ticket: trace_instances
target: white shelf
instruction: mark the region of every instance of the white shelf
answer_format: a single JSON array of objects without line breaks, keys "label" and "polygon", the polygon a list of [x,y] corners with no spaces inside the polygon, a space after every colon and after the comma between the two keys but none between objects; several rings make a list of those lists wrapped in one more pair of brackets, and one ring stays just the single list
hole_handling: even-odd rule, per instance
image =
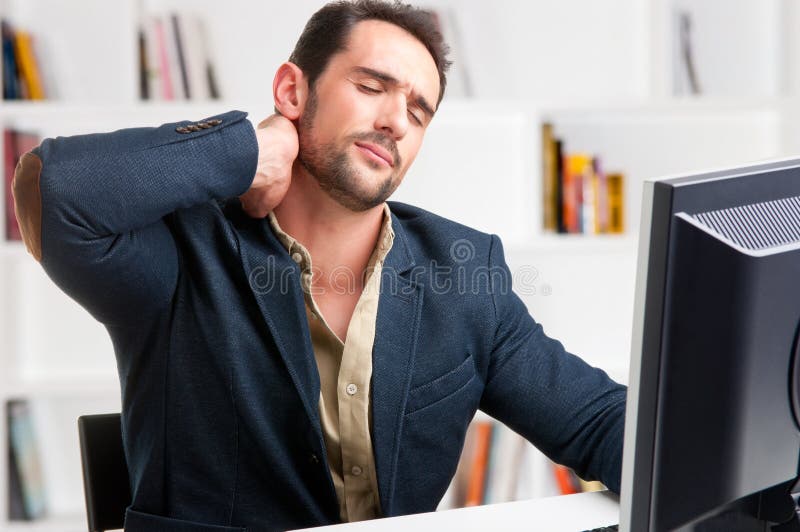
[{"label": "white shelf", "polygon": [[534,236],[529,244],[511,244],[506,247],[506,254],[510,256],[522,255],[545,252],[552,253],[585,254],[636,253],[639,236],[630,234],[613,235],[609,234],[588,235],[578,234],[545,234]]},{"label": "white shelf", "polygon": [[2,522],[3,525],[2,530],[6,532],[84,532],[88,529],[85,515],[66,515],[64,516],[55,516],[33,521],[8,521]]},{"label": "white shelf", "polygon": [[21,258],[28,255],[27,250],[23,242],[19,241],[15,241],[3,240],[0,244],[0,256],[3,256],[15,258]]},{"label": "white shelf", "polygon": [[[546,102],[531,99],[521,100],[489,100],[446,97],[437,113],[435,123],[454,117],[494,120],[500,114],[515,114],[537,118],[591,121],[617,115],[639,115],[650,116],[674,113],[745,113],[800,108],[800,98],[756,99],[722,98],[665,98],[634,102],[599,102],[593,105]],[[181,113],[196,114],[206,109],[213,113],[235,109],[246,111],[263,110],[270,114],[274,112],[271,103],[265,100],[239,100],[227,98],[218,100],[188,101],[139,101],[131,103],[112,103],[100,104],[88,102],[40,101],[0,101],[0,116],[13,117],[67,115],[84,115],[84,120],[93,121],[104,116],[123,115],[155,115]]]},{"label": "white shelf", "polygon": [[[669,98],[671,7],[686,0],[618,0],[602,7],[577,0],[552,3],[512,2],[505,11],[479,1],[434,0],[433,5],[457,7],[463,36],[481,36],[463,40],[460,58],[474,77],[476,100],[447,96],[426,136],[421,153],[395,197],[502,237],[511,272],[537,273],[513,279],[516,286],[536,289],[520,296],[547,333],[621,382],[627,382],[641,180],[665,174],[800,152],[800,97],[772,97],[782,75],[768,56],[771,44],[790,36],[795,48],[780,51],[785,66],[798,64],[800,38],[793,34],[800,8],[785,22],[772,20],[783,10],[761,0],[743,0],[731,12],[753,12],[757,17],[715,20],[704,37],[723,55],[742,48],[727,46],[750,27],[776,31],[757,48],[763,57],[753,57],[720,73],[726,76],[753,71],[753,66],[772,64],[766,76],[749,75],[748,91],[711,91],[715,96]],[[284,60],[309,15],[323,4],[324,0],[300,0],[274,18],[276,4],[234,0],[224,5],[208,0],[123,0],[111,7],[105,0],[74,0],[68,7],[52,0],[13,0],[0,3],[3,15],[59,47],[49,53],[64,98],[41,102],[0,101],[0,119],[4,126],[40,132],[44,136],[67,135],[198,119],[234,109],[246,110],[255,124],[272,112],[271,85],[274,69]],[[120,399],[117,375],[91,376],[113,368],[111,346],[96,340],[106,333],[62,299],[20,241],[0,243],[0,339],[0,400],[26,396],[52,407],[72,400],[110,409]],[[536,225],[542,219],[539,124],[549,119],[572,148],[600,154],[607,171],[622,170],[626,176],[626,235],[543,235]],[[197,10],[209,21],[218,81],[224,99],[205,101],[138,101],[135,31],[141,15],[177,8]],[[0,509],[0,530],[70,532],[86,529],[84,515],[51,518],[41,522],[6,524]],[[85,18],[105,21],[88,32],[73,32]],[[42,320],[53,328],[47,338],[37,336]],[[726,0],[695,7],[700,16]],[[57,425],[65,416],[58,410],[44,424]],[[84,370],[80,375],[66,376],[71,364]],[[56,496],[74,495],[75,490],[55,488]],[[0,456],[0,479],[5,478],[6,458]],[[796,89],[800,91],[800,74],[790,71]],[[26,380],[20,376],[41,374],[47,378]],[[71,419],[63,434],[75,435]]]},{"label": "white shelf", "polygon": [[118,379],[116,375],[111,375],[107,377],[88,377],[84,375],[69,377],[65,376],[45,379],[23,379],[0,381],[0,399],[8,399],[16,397],[56,399],[60,397],[76,398],[81,397],[93,397],[114,398],[120,396],[120,388]]}]

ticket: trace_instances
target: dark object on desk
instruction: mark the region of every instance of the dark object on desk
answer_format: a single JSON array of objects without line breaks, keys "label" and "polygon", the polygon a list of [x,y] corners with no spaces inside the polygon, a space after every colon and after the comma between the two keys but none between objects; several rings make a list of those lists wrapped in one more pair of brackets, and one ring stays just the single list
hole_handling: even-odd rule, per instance
[{"label": "dark object on desk", "polygon": [[619,525],[611,525],[609,526],[601,527],[586,531],[584,532],[618,532],[619,530]]},{"label": "dark object on desk", "polygon": [[620,516],[621,529],[639,532],[692,531],[755,532],[800,530],[793,493],[798,482],[798,456],[800,449],[800,279],[800,158],[645,183],[633,342],[630,386],[627,406]]},{"label": "dark object on desk", "polygon": [[98,532],[123,528],[126,509],[132,501],[128,471],[122,441],[120,414],[82,415],[78,420],[85,495],[89,532]]}]

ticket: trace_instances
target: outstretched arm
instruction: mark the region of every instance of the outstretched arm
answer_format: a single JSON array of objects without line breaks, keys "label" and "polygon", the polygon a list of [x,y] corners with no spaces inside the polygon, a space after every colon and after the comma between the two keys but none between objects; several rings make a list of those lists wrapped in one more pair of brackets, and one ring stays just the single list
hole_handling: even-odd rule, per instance
[{"label": "outstretched arm", "polygon": [[619,493],[620,484],[626,388],[614,382],[601,370],[592,367],[565,350],[561,343],[546,336],[541,325],[532,319],[520,298],[510,290],[511,275],[504,259],[500,240],[494,235],[490,257],[490,268],[502,268],[507,278],[493,287],[496,323],[494,343],[481,409],[523,435],[553,460],[572,468],[583,478],[600,480],[614,492]]}]

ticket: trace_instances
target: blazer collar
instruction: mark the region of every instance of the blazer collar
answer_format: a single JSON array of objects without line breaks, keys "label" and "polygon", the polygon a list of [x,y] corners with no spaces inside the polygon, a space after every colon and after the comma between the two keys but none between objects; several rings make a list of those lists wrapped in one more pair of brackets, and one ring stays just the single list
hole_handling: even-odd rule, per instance
[{"label": "blazer collar", "polygon": [[384,269],[399,274],[405,273],[416,265],[409,243],[407,232],[402,221],[392,212],[392,228],[395,234],[392,248],[387,255],[383,265]]}]

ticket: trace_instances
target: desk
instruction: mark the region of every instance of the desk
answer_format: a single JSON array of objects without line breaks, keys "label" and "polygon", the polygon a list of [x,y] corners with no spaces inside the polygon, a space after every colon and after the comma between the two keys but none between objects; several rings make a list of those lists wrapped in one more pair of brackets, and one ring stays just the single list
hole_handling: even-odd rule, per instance
[{"label": "desk", "polygon": [[482,532],[489,530],[517,531],[576,532],[619,523],[619,505],[617,495],[604,491],[521,501],[388,518],[315,528],[303,529],[308,532],[396,532],[413,530],[419,532],[434,530],[452,530]]}]

